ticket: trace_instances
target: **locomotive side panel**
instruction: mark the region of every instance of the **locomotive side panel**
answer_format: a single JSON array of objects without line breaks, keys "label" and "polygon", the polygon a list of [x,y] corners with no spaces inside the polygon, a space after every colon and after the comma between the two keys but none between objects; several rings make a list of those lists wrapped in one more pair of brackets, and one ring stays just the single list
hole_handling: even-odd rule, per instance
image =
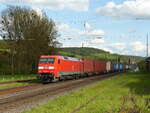
[{"label": "locomotive side panel", "polygon": [[66,75],[80,74],[81,72],[81,67],[82,63],[79,61],[73,61],[61,59],[60,61],[59,68],[58,72],[59,76]]}]

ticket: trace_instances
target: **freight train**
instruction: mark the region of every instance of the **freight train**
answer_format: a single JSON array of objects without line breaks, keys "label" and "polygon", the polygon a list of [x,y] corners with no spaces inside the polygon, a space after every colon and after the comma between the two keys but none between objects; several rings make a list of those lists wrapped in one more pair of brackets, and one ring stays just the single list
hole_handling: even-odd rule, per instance
[{"label": "freight train", "polygon": [[72,57],[62,56],[53,55],[55,56],[41,56],[39,61],[38,68],[38,74],[37,78],[44,82],[59,81],[64,80],[69,78],[73,78],[76,79],[82,77],[91,76],[97,74],[106,73],[122,71],[128,70],[129,68],[128,64],[113,63],[113,62],[108,61],[104,61],[92,60],[76,58]]}]

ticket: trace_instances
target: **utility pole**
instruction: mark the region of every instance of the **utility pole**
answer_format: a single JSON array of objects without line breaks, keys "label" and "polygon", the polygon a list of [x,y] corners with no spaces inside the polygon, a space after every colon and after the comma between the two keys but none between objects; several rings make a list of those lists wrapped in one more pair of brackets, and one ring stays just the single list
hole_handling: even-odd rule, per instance
[{"label": "utility pole", "polygon": [[84,47],[84,43],[82,43],[82,49]]},{"label": "utility pole", "polygon": [[146,42],[146,57],[150,56],[149,55],[149,44],[148,35],[147,33]]}]

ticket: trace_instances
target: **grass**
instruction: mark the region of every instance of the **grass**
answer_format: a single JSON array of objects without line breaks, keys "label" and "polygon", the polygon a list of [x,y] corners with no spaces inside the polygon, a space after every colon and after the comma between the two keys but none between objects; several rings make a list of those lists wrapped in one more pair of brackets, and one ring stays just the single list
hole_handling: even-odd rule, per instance
[{"label": "grass", "polygon": [[27,85],[32,84],[30,83],[26,83],[28,82],[24,83],[17,83],[5,84],[1,84],[0,87],[0,91],[2,89],[9,88],[13,88],[14,87]]},{"label": "grass", "polygon": [[44,105],[36,107],[29,111],[25,111],[24,113],[150,113],[150,74],[148,73],[144,73],[138,72],[140,73],[128,73],[113,77],[103,81],[97,83],[86,88],[83,88],[77,91],[73,92],[68,95],[64,96],[60,96],[60,97]]},{"label": "grass", "polygon": [[36,79],[36,75],[30,74],[26,74],[28,75],[0,75],[0,82],[11,81],[21,80],[30,79]]}]

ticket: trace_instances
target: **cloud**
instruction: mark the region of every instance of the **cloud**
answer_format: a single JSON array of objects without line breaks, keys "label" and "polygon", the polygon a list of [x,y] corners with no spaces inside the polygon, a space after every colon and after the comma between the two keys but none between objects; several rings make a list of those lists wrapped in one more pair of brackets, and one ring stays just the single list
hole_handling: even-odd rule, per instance
[{"label": "cloud", "polygon": [[106,47],[102,48],[102,49],[111,53],[114,53],[114,51],[107,47]]},{"label": "cloud", "polygon": [[20,0],[22,1],[14,0],[6,0],[8,1],[4,0],[0,0],[0,2],[14,3],[18,2],[21,3],[25,3],[29,5],[35,6],[43,8],[46,8],[52,10],[60,10],[67,9],[77,11],[87,11],[89,7],[89,0]]},{"label": "cloud", "polygon": [[38,16],[43,17],[43,13],[41,9],[39,8],[34,8],[33,6],[33,10],[36,11]]},{"label": "cloud", "polygon": [[110,46],[113,48],[120,50],[124,50],[126,48],[126,44],[124,43],[112,43]]},{"label": "cloud", "polygon": [[114,2],[108,2],[105,6],[97,8],[97,10],[96,10],[99,15],[105,16],[109,16],[117,18],[125,18],[140,19],[150,19],[150,0],[127,0],[125,1],[121,4],[117,4]]},{"label": "cloud", "polygon": [[104,35],[106,33],[102,30],[98,29],[92,29],[92,28],[90,24],[86,24],[91,27],[91,29],[86,30],[82,30],[75,28],[73,28],[66,24],[62,23],[56,22],[56,25],[58,30],[61,34],[65,34],[68,36],[73,38],[71,39],[76,39],[78,37],[79,40],[81,37],[88,38],[93,38]]},{"label": "cloud", "polygon": [[70,29],[69,25],[61,23],[59,23],[61,24],[57,23],[57,27],[59,31],[66,31],[70,30]]},{"label": "cloud", "polygon": [[146,48],[145,44],[142,43],[137,41],[138,42],[135,42],[131,43],[131,48],[132,46],[133,51],[137,52],[141,52],[146,50]]},{"label": "cloud", "polygon": [[92,38],[91,43],[97,44],[100,43],[104,43],[105,42],[103,38],[102,39],[96,38],[94,39],[93,40]]},{"label": "cloud", "polygon": [[[95,34],[103,35],[106,33],[102,30],[98,29],[93,29],[91,26],[91,29],[85,32],[85,30],[81,30],[76,28],[74,28],[66,24],[62,23],[58,23],[56,24],[60,33],[62,34],[60,39],[62,39],[61,42],[63,43],[63,47],[81,47],[82,45],[82,43],[84,43],[84,47],[92,47],[102,49],[111,53],[116,53],[126,55],[132,55],[145,56],[146,53],[145,52],[146,48],[144,43],[139,41],[126,43],[124,42],[115,42],[109,43],[104,39],[106,38],[97,38],[96,39]],[[97,32],[98,31],[100,32]],[[70,38],[72,39],[69,39]],[[63,40],[64,39],[66,40]]]},{"label": "cloud", "polygon": [[81,31],[80,34],[83,35],[89,36],[95,38],[93,37],[104,35],[106,33],[102,30],[98,29],[93,29],[95,30],[91,30]]},{"label": "cloud", "polygon": [[146,49],[145,44],[139,41],[135,41],[137,42],[125,43],[113,43],[109,45],[112,45],[107,47],[111,47],[111,49],[117,53],[127,55],[132,55],[145,56],[145,51]]}]

